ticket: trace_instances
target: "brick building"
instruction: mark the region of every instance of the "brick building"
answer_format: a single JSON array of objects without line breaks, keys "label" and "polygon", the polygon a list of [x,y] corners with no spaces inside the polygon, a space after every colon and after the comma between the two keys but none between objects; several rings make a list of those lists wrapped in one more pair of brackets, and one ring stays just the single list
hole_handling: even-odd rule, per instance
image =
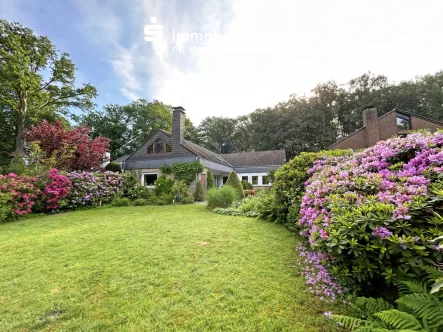
[{"label": "brick building", "polygon": [[388,139],[396,135],[406,135],[411,131],[421,129],[427,129],[434,132],[438,129],[443,129],[443,122],[434,120],[412,113],[401,110],[393,110],[380,117],[378,117],[376,108],[368,108],[363,111],[363,122],[364,126],[348,136],[341,139],[327,148],[329,149],[359,149],[369,147],[374,145],[379,141]]}]

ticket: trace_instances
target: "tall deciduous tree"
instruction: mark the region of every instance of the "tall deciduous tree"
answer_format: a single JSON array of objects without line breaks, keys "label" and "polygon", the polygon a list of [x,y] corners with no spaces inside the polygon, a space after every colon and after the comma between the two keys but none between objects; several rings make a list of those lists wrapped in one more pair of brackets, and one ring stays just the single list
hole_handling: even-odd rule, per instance
[{"label": "tall deciduous tree", "polygon": [[3,115],[9,118],[14,127],[15,137],[15,152],[20,153],[24,152],[24,136],[25,126],[29,117],[38,115],[42,113],[67,113],[69,107],[90,108],[93,104],[91,100],[96,96],[96,89],[88,83],[80,87],[75,87],[75,66],[67,53],[60,53],[46,36],[36,36],[32,30],[23,26],[16,22],[10,23],[4,20],[0,20],[0,96],[3,108]]}]

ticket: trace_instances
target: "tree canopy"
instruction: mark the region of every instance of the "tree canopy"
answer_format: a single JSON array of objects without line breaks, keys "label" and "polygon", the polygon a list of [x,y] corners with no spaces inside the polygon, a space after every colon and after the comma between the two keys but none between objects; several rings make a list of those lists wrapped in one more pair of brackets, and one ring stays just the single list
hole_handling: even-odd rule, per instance
[{"label": "tree canopy", "polygon": [[[92,100],[96,95],[96,90],[91,84],[85,84],[80,87],[75,87],[75,65],[71,60],[69,54],[59,52],[47,36],[36,36],[31,29],[24,27],[18,23],[0,20],[0,105],[2,109],[2,117],[10,126],[8,130],[2,129],[9,138],[7,146],[2,146],[4,154],[12,150],[21,154],[24,150],[24,133],[27,126],[34,121],[47,117],[56,117],[56,114],[67,114],[70,107],[76,107],[86,109],[93,106]],[[10,136],[14,134],[15,142],[11,144]]]}]

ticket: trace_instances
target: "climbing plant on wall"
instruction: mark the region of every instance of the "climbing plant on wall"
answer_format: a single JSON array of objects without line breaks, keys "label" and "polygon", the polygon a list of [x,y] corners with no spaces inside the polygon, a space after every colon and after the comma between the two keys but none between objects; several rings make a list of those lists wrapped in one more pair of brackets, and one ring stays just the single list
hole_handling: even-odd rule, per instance
[{"label": "climbing plant on wall", "polygon": [[183,163],[175,163],[170,166],[165,164],[159,168],[163,174],[172,174],[177,181],[184,181],[188,186],[195,178],[197,173],[201,173],[205,167],[198,161],[193,162]]}]

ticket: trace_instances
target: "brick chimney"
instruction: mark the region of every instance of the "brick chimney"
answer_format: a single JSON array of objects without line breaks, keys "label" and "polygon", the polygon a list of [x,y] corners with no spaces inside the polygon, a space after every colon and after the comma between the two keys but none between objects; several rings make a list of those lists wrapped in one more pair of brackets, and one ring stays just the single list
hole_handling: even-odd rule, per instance
[{"label": "brick chimney", "polygon": [[364,109],[363,114],[363,125],[365,126],[366,130],[365,129],[366,135],[366,143],[368,147],[375,145],[380,139],[379,136],[378,117],[377,113],[377,109],[374,107],[368,107]]},{"label": "brick chimney", "polygon": [[177,144],[178,143],[182,143],[184,139],[185,129],[185,110],[182,106],[173,107],[172,133],[172,142]]}]

